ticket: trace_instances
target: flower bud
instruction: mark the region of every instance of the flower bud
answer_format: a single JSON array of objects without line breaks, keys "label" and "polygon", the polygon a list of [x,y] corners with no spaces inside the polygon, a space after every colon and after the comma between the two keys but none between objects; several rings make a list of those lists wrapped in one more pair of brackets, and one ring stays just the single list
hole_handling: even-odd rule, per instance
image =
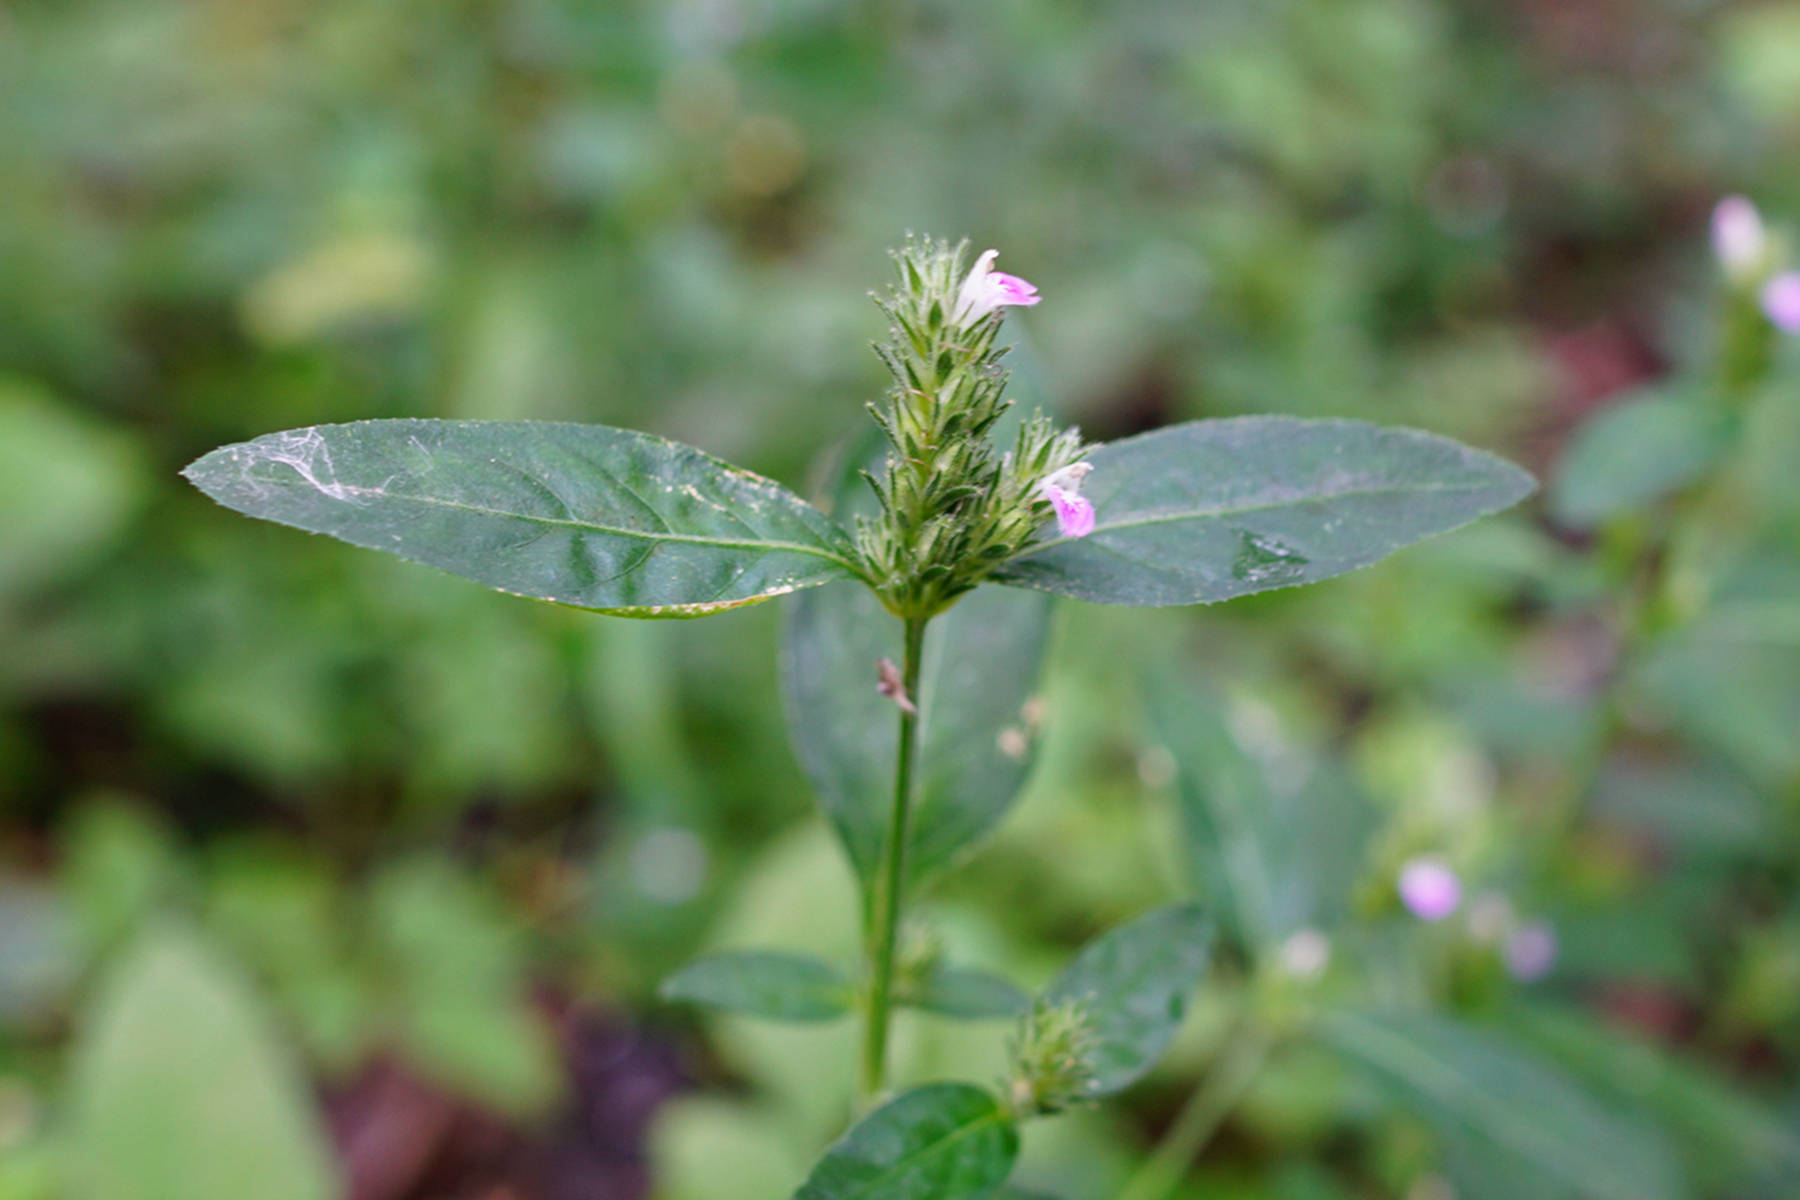
[{"label": "flower bud", "polygon": [[1091,1059],[1096,1039],[1092,1018],[1085,1007],[1075,1000],[1051,1004],[1039,999],[1025,1015],[1010,1048],[1015,1070],[1008,1088],[1009,1102],[1017,1115],[1053,1114],[1091,1097],[1096,1081]]},{"label": "flower bud", "polygon": [[1453,870],[1441,859],[1434,856],[1423,856],[1411,860],[1402,867],[1398,881],[1398,892],[1403,903],[1416,917],[1429,922],[1440,921],[1452,915],[1461,904],[1461,883]]},{"label": "flower bud", "polygon": [[1503,955],[1509,973],[1520,982],[1533,982],[1547,975],[1554,965],[1557,957],[1558,945],[1553,928],[1546,922],[1539,921],[1526,924],[1514,931],[1505,942]]},{"label": "flower bud", "polygon": [[1761,306],[1768,319],[1777,327],[1787,333],[1800,333],[1800,272],[1787,272],[1776,276],[1767,283],[1761,293]]},{"label": "flower bud", "polygon": [[1763,265],[1767,252],[1767,240],[1760,214],[1753,203],[1740,194],[1723,198],[1714,209],[1711,224],[1711,240],[1715,255],[1729,277],[1739,282],[1754,276]]}]

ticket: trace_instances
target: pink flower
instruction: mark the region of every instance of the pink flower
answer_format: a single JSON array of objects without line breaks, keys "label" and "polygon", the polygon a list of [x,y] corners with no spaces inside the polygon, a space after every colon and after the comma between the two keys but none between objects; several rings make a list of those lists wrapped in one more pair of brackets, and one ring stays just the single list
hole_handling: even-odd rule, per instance
[{"label": "pink flower", "polygon": [[1554,930],[1547,922],[1533,922],[1522,926],[1513,932],[1504,945],[1504,957],[1509,973],[1520,982],[1533,982],[1545,976],[1554,965],[1557,957],[1558,945]]},{"label": "pink flower", "polygon": [[1041,299],[1035,286],[1016,276],[992,270],[992,266],[997,257],[997,250],[989,249],[980,255],[961,288],[954,309],[950,315],[951,322],[959,325],[977,321],[1002,306],[1035,306]]},{"label": "pink flower", "polygon": [[1762,307],[1769,320],[1782,330],[1789,333],[1800,333],[1800,272],[1788,272],[1776,276],[1767,283],[1761,294]]},{"label": "pink flower", "polygon": [[1443,860],[1433,856],[1426,856],[1409,860],[1402,869],[1398,881],[1399,895],[1406,907],[1420,919],[1432,922],[1443,920],[1455,912],[1461,901],[1461,885],[1457,876]]},{"label": "pink flower", "polygon": [[1741,279],[1751,275],[1763,264],[1767,245],[1762,220],[1754,204],[1744,196],[1735,195],[1721,199],[1712,214],[1711,237],[1714,253],[1728,274]]},{"label": "pink flower", "polygon": [[1093,532],[1096,520],[1096,514],[1091,502],[1079,494],[1080,483],[1092,469],[1091,464],[1084,461],[1072,464],[1046,477],[1040,485],[1040,492],[1053,506],[1062,536],[1069,538],[1082,538]]}]

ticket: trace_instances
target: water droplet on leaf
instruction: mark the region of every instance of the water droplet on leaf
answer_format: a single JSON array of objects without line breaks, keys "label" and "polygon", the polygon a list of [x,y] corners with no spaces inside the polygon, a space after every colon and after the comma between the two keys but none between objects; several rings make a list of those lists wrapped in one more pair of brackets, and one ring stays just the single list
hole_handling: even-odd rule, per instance
[{"label": "water droplet on leaf", "polygon": [[1272,585],[1299,580],[1310,560],[1278,539],[1246,530],[1240,530],[1240,550],[1233,562],[1232,572],[1235,579],[1248,583]]}]

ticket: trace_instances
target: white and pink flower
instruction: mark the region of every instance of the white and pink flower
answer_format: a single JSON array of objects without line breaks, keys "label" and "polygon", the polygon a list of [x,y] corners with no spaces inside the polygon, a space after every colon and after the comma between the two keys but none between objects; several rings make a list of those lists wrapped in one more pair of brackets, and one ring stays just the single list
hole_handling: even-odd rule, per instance
[{"label": "white and pink flower", "polygon": [[1035,306],[1041,299],[1035,286],[1022,278],[992,269],[998,253],[994,248],[981,253],[961,288],[954,309],[950,315],[951,322],[960,325],[974,322],[1003,306]]},{"label": "white and pink flower", "polygon": [[1090,463],[1083,461],[1067,466],[1046,477],[1040,485],[1041,494],[1052,504],[1062,536],[1069,538],[1083,538],[1094,531],[1096,520],[1096,513],[1090,501],[1079,494],[1081,482],[1093,469]]},{"label": "white and pink flower", "polygon": [[1737,279],[1748,280],[1763,267],[1768,245],[1763,222],[1755,205],[1746,197],[1734,195],[1722,199],[1715,207],[1711,222],[1711,240],[1715,256],[1728,274]]}]

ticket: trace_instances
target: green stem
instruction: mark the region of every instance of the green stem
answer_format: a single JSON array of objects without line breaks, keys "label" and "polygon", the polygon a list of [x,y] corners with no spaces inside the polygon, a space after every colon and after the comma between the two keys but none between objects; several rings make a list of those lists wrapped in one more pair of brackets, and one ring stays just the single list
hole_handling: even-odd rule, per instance
[{"label": "green stem", "polygon": [[918,741],[919,678],[925,631],[929,618],[906,618],[902,681],[906,697],[916,709],[901,708],[893,801],[886,832],[883,862],[877,877],[869,927],[872,960],[863,1059],[863,1090],[866,1098],[878,1094],[885,1084],[886,1054],[895,956],[905,883],[905,856]]},{"label": "green stem", "polygon": [[1120,1195],[1118,1200],[1163,1200],[1180,1184],[1190,1168],[1259,1073],[1273,1042],[1268,1034],[1258,1027],[1239,1028],[1232,1036],[1220,1060],[1192,1094],[1152,1154]]}]

